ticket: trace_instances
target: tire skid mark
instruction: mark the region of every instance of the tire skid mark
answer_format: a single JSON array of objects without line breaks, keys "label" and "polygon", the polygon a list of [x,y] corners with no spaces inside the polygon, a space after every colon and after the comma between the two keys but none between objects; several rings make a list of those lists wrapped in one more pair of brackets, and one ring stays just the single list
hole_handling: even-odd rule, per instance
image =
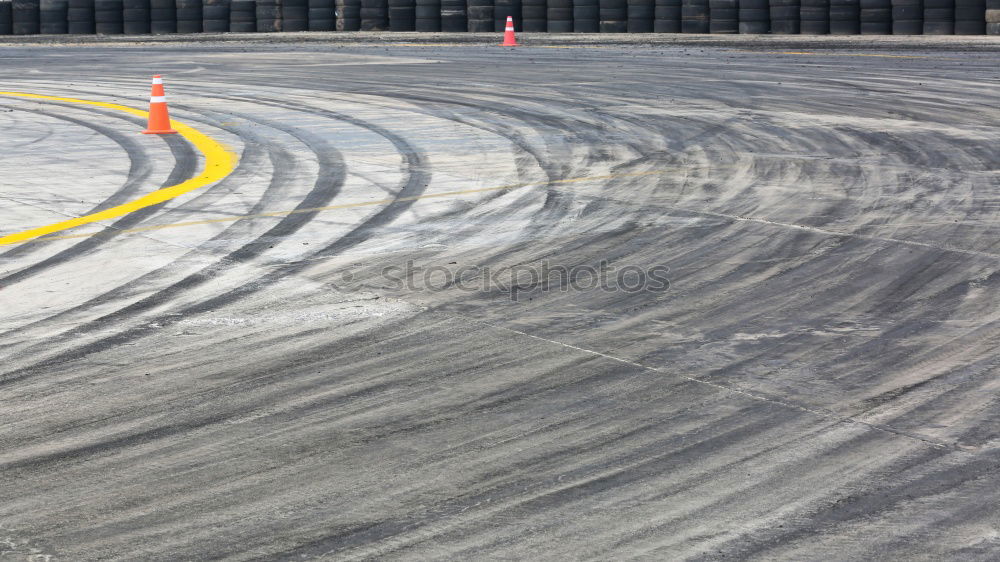
[{"label": "tire skid mark", "polygon": [[[94,131],[109,138],[121,147],[129,157],[130,163],[128,174],[125,183],[117,190],[95,206],[83,213],[92,214],[129,200],[136,194],[152,173],[152,161],[136,140],[112,128],[84,120],[45,110],[24,108],[19,110],[62,120]],[[33,252],[43,246],[46,241],[43,236],[36,244],[23,244],[9,249],[0,254],[0,260],[23,256]],[[109,116],[106,112],[84,106],[77,109]],[[115,113],[110,116],[136,123],[135,119]]]},{"label": "tire skid mark", "polygon": [[[135,211],[119,218],[95,235],[84,239],[57,253],[16,272],[0,278],[0,286],[9,287],[64,263],[92,253],[109,241],[121,235],[123,230],[132,228],[159,212],[165,203],[159,203]],[[160,188],[164,188],[179,184],[193,177],[197,171],[197,160],[194,150],[190,144],[182,138],[167,135],[162,137],[169,147],[174,156],[175,166]]]}]

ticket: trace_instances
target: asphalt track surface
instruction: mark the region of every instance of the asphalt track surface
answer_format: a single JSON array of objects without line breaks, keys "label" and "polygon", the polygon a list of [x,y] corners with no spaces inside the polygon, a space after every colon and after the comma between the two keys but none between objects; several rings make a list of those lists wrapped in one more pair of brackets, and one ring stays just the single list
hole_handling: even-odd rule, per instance
[{"label": "asphalt track surface", "polygon": [[[1000,56],[994,51],[830,48],[808,53],[717,47],[599,45],[573,48],[251,43],[4,47],[1,89],[144,107],[151,73],[165,75],[172,116],[232,148],[241,158],[228,178],[159,205],[45,239],[0,247],[0,558],[37,560],[572,559],[996,559],[1000,554]],[[71,103],[0,97],[0,236],[105,209],[197,175],[204,159],[184,138],[139,136],[140,117]],[[532,285],[529,268],[598,268],[668,268],[669,288],[594,287],[585,277]],[[409,261],[417,269],[409,286],[394,281]],[[508,267],[521,270],[513,295]],[[443,283],[460,271],[463,285]]]}]

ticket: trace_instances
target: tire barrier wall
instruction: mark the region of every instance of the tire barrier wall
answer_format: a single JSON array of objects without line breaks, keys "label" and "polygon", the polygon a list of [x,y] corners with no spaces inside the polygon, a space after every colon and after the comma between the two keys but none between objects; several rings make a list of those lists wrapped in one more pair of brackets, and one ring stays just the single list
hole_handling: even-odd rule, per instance
[{"label": "tire barrier wall", "polygon": [[437,32],[441,31],[441,5],[440,0],[415,0],[415,18],[414,27],[416,31],[427,32]]},{"label": "tire barrier wall", "polygon": [[801,7],[800,0],[771,0],[769,6],[771,34],[800,34],[800,15]]},{"label": "tire barrier wall", "polygon": [[282,31],[295,32],[308,31],[308,13],[309,11],[308,0],[281,0],[279,4],[280,5],[281,21]]},{"label": "tire barrier wall", "polygon": [[739,0],[709,0],[709,32],[715,34],[734,34],[739,33],[740,29],[739,22]]},{"label": "tire barrier wall", "polygon": [[[68,33],[68,0],[40,0],[39,5],[39,31],[43,34],[64,34]],[[146,21],[148,26],[148,14],[146,14]]]},{"label": "tire barrier wall", "polygon": [[517,31],[568,33],[652,33],[894,35],[1000,35],[1000,0],[0,0],[0,35],[65,34],[141,35],[145,34],[304,31],[396,31],[493,32],[503,29],[507,16],[513,17]]},{"label": "tire barrier wall", "polygon": [[859,28],[862,35],[887,35],[892,33],[892,4],[891,0],[860,0],[859,7],[860,24]]},{"label": "tire barrier wall", "polygon": [[360,30],[361,22],[361,0],[335,0],[335,29],[338,31],[356,31]]},{"label": "tire barrier wall", "polygon": [[739,21],[739,26],[738,31],[742,34],[765,34],[770,32],[770,10],[768,0],[739,0],[739,9],[738,13]]},{"label": "tire barrier wall", "polygon": [[[309,31],[331,31],[335,30],[336,21],[335,16],[335,7],[334,0],[308,0],[308,25]],[[231,15],[231,23],[234,18]],[[234,28],[230,30],[236,31]]]},{"label": "tire barrier wall", "polygon": [[[360,20],[360,30],[365,31],[385,31],[389,29],[388,10],[387,0],[361,0]],[[436,0],[427,0],[431,2]]]},{"label": "tire barrier wall", "polygon": [[694,33],[701,34],[710,32],[710,13],[709,0],[682,0],[681,7],[681,33]]},{"label": "tire barrier wall", "polygon": [[599,0],[572,0],[573,6],[573,31],[577,33],[595,33],[599,32],[600,9]]}]

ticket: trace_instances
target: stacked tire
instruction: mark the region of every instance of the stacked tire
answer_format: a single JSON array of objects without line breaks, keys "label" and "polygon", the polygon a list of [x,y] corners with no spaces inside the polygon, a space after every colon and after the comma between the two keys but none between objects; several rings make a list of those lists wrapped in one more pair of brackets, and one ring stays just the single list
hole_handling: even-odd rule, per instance
[{"label": "stacked tire", "polygon": [[[361,22],[360,18],[361,14],[361,0],[335,0],[336,31],[356,31],[360,30]],[[258,29],[261,23],[258,20]]]},{"label": "stacked tire", "polygon": [[231,0],[203,0],[203,31],[207,33],[220,33],[230,31],[231,7]]},{"label": "stacked tire", "polygon": [[390,31],[415,31],[416,7],[415,0],[388,0],[389,27]]},{"label": "stacked tire", "polygon": [[40,0],[39,7],[39,25],[40,33],[45,34],[66,34],[68,31],[67,25],[68,21],[68,0]]},{"label": "stacked tire", "polygon": [[151,5],[150,0],[123,0],[123,32],[127,35],[138,35],[149,34],[151,31]]},{"label": "stacked tire", "polygon": [[627,0],[599,0],[599,32],[604,33],[623,33],[627,32],[628,9]]},{"label": "stacked tire", "polygon": [[95,33],[105,35],[123,34],[124,30],[123,9],[124,9],[122,0],[95,0]]},{"label": "stacked tire", "polygon": [[923,34],[928,35],[954,35],[955,5],[954,0],[924,0],[923,5],[924,9],[923,14]]},{"label": "stacked tire", "polygon": [[522,29],[527,32],[547,32],[547,9],[546,0],[522,0],[521,12],[522,24]]},{"label": "stacked tire", "polygon": [[30,35],[39,33],[39,13],[40,9],[39,0],[13,0],[11,21],[12,23],[12,33],[15,35]]},{"label": "stacked tire", "polygon": [[892,33],[892,9],[891,0],[860,0],[859,7],[859,30],[862,35],[887,35]]},{"label": "stacked tire", "polygon": [[709,31],[713,34],[735,34],[739,32],[739,0],[709,0]]},{"label": "stacked tire", "polygon": [[860,34],[860,0],[830,0],[830,13],[829,17],[830,25],[830,33],[834,35],[855,35]]},{"label": "stacked tire", "polygon": [[468,24],[468,32],[494,32],[494,11],[493,0],[468,0],[467,8]]},{"label": "stacked tire", "polygon": [[203,30],[203,0],[176,0],[177,32],[184,34],[201,33]]},{"label": "stacked tire", "polygon": [[243,33],[247,33],[256,31],[256,4],[255,0],[230,0],[229,5],[229,31]]},{"label": "stacked tire", "polygon": [[308,27],[310,31],[333,31],[335,28],[335,9],[333,0],[308,0]]},{"label": "stacked tire", "polygon": [[765,34],[770,32],[770,12],[768,0],[739,0],[739,33],[744,34]]},{"label": "stacked tire", "polygon": [[13,21],[12,14],[12,4],[10,0],[0,0],[0,35],[8,35],[12,34],[12,25]]},{"label": "stacked tire", "polygon": [[627,29],[628,33],[651,33],[653,30],[654,8],[654,0],[627,0]]},{"label": "stacked tire", "polygon": [[769,6],[771,34],[800,34],[800,0],[771,0]]},{"label": "stacked tire", "polygon": [[555,33],[570,33],[574,31],[573,20],[573,0],[548,0],[547,5],[547,31]]},{"label": "stacked tire", "polygon": [[923,28],[923,7],[922,0],[892,0],[892,33],[895,35],[917,35],[922,34]]},{"label": "stacked tire", "polygon": [[710,29],[709,20],[710,15],[709,0],[682,0],[681,9],[681,33],[709,33]]},{"label": "stacked tire", "polygon": [[387,0],[361,0],[361,25],[360,29],[363,31],[384,31],[388,29],[388,9]]},{"label": "stacked tire", "polygon": [[506,22],[508,16],[512,17],[514,22],[516,31],[522,31],[521,18],[521,0],[494,0],[494,28],[497,32],[505,30]]},{"label": "stacked tire", "polygon": [[829,10],[830,10],[829,0],[800,0],[800,33],[808,35],[821,35],[828,34],[830,30]]},{"label": "stacked tire", "polygon": [[308,0],[280,0],[281,22],[281,31],[288,32],[299,32],[308,30]]},{"label": "stacked tire", "polygon": [[95,34],[94,15],[94,0],[68,0],[67,21],[67,32],[70,34]]},{"label": "stacked tire", "polygon": [[955,0],[955,34],[960,35],[981,35],[985,33],[985,13],[986,7],[985,0]]},{"label": "stacked tire", "polygon": [[440,0],[416,0],[415,11],[416,16],[415,23],[415,30],[421,32],[436,32],[441,31],[441,24],[440,17],[441,9]]},{"label": "stacked tire", "polygon": [[599,0],[572,0],[573,4],[573,31],[577,33],[596,33],[600,31],[600,9]]},{"label": "stacked tire", "polygon": [[654,12],[653,31],[656,33],[681,33],[681,0],[654,0]]},{"label": "stacked tire", "polygon": [[1000,0],[986,0],[985,22],[986,34],[991,35],[1000,35]]},{"label": "stacked tire", "polygon": [[468,14],[465,0],[441,0],[441,30],[445,32],[464,32],[468,30]]}]

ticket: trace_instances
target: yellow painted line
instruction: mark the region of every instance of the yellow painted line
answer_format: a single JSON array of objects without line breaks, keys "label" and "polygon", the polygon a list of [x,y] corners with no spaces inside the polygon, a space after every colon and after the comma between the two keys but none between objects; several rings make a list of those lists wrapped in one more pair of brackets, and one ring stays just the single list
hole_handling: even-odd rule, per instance
[{"label": "yellow painted line", "polygon": [[[122,234],[138,233],[159,230],[231,222],[257,218],[280,217],[291,215],[370,206],[386,206],[394,203],[436,198],[454,197],[489,192],[544,186],[551,184],[565,184],[667,174],[670,170],[656,170],[652,171],[592,176],[526,183],[462,190],[389,199],[385,199],[320,207],[286,210],[238,216],[230,216],[218,218],[139,227],[123,230]],[[46,241],[89,237],[98,234],[96,232],[46,237]]]},{"label": "yellow painted line", "polygon": [[[184,138],[203,154],[205,159],[204,167],[199,175],[179,184],[162,188],[132,201],[95,213],[7,235],[0,238],[0,245],[23,243],[50,234],[105,220],[113,219],[127,214],[177,197],[220,180],[228,175],[235,169],[238,155],[210,137],[187,125],[171,120],[171,125]],[[80,104],[120,111],[140,117],[147,117],[149,112],[116,104],[103,102],[17,92],[0,92],[4,96],[49,101]]]}]

